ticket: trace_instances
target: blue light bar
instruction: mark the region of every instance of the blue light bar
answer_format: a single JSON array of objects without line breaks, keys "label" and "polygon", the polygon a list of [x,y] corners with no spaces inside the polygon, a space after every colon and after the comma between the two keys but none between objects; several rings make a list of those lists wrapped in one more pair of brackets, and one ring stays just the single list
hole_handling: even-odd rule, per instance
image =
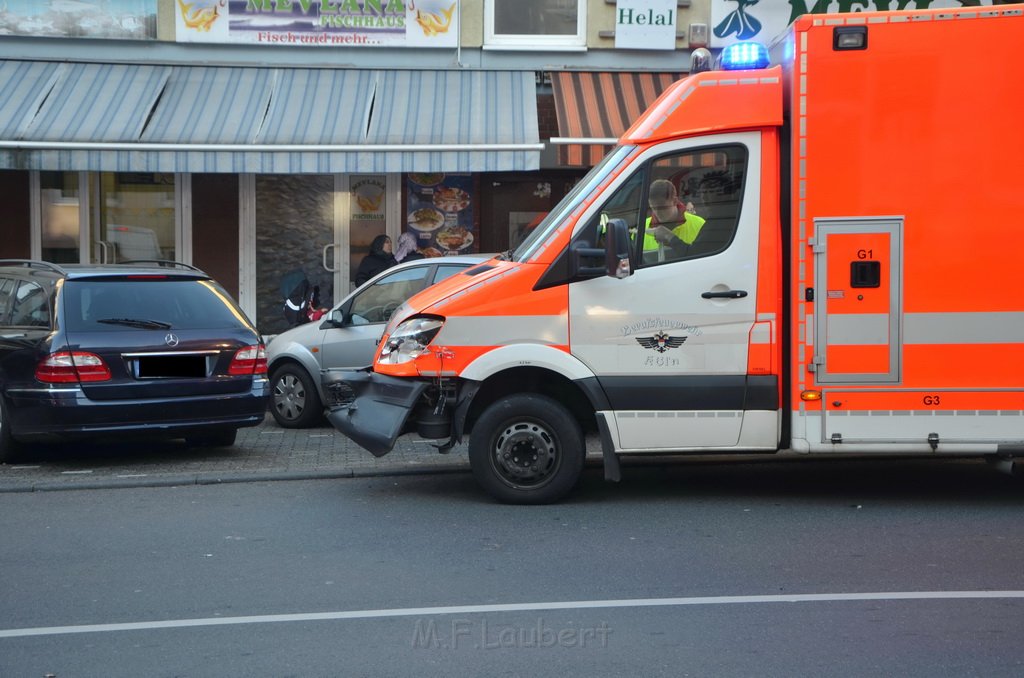
[{"label": "blue light bar", "polygon": [[767,47],[763,44],[752,42],[742,42],[733,44],[725,48],[721,55],[721,69],[729,70],[763,69],[768,67],[770,63]]}]

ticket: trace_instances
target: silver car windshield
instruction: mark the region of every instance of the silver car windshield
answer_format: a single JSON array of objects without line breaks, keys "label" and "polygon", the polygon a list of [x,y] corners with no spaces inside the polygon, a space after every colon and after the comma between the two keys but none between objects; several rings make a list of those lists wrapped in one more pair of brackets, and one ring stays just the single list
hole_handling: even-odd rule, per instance
[{"label": "silver car windshield", "polygon": [[628,144],[628,146],[618,146],[606,155],[558,204],[541,222],[510,256],[513,261],[523,261],[533,255],[543,242],[549,238],[559,224],[563,221],[585,196],[591,195],[598,187],[636,147]]}]

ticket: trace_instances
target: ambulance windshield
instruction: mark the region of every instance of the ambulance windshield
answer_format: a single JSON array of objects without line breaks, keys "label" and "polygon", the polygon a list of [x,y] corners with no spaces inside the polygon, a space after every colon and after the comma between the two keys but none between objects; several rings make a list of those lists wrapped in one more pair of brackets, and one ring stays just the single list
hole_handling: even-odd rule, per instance
[{"label": "ambulance windshield", "polygon": [[604,157],[558,204],[533,230],[515,250],[505,254],[512,261],[522,261],[529,258],[579,204],[584,198],[596,194],[597,188],[620,163],[635,150],[636,146],[617,146]]}]

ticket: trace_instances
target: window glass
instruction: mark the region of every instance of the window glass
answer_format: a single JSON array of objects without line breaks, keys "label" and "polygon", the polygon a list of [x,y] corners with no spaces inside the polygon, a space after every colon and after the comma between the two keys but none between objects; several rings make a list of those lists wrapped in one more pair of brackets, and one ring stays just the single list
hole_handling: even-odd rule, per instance
[{"label": "window glass", "polygon": [[634,261],[643,266],[713,255],[726,249],[732,241],[738,224],[747,162],[747,150],[737,144],[712,149],[704,148],[659,157],[634,174],[610,196],[600,213],[577,235],[582,241],[600,243],[608,219],[623,219],[630,230]]},{"label": "window glass", "polygon": [[[522,261],[530,257],[573,210],[588,196],[594,193],[607,178],[636,148],[631,146],[618,146],[610,152],[580,181],[572,189],[549,213],[514,252],[513,260]],[[589,237],[593,237],[592,231]]]},{"label": "window glass", "polygon": [[353,317],[353,324],[381,323],[387,321],[395,309],[409,298],[427,286],[426,275],[430,267],[425,265],[402,270],[386,276],[354,297],[350,313]]},{"label": "window glass", "polygon": [[50,323],[49,312],[49,306],[45,289],[34,282],[20,281],[14,295],[10,325],[15,326],[49,327]]},{"label": "window glass", "polygon": [[434,277],[433,284],[435,284],[451,276],[466,270],[469,266],[461,265],[442,265],[438,267]]},{"label": "window glass", "polygon": [[732,241],[738,224],[747,162],[747,150],[739,144],[711,149],[705,148],[660,158],[652,164],[647,192],[646,216],[643,240],[643,263],[650,264],[712,255],[725,250]]},{"label": "window glass", "polygon": [[485,7],[486,34],[485,39],[487,46],[506,46],[515,47],[542,46],[585,47],[585,12],[586,2],[582,0],[489,0]]},{"label": "window glass", "polygon": [[112,263],[133,260],[175,259],[175,175],[166,173],[101,173],[93,176],[98,182],[98,196],[94,219],[91,226],[95,262]]},{"label": "window glass", "polygon": [[80,207],[79,174],[75,172],[42,171],[39,175],[40,181],[41,254],[43,260],[56,263],[78,263],[80,259]]},{"label": "window glass", "polygon": [[[244,317],[224,290],[218,285],[208,280],[162,279],[161,280],[69,281],[65,283],[62,294],[63,318],[69,331],[137,331],[141,328],[129,323],[110,322],[114,320],[142,321],[168,325],[167,329],[217,329],[245,326]],[[156,326],[142,329],[161,329]]]},{"label": "window glass", "polygon": [[14,279],[5,278],[7,279],[0,279],[0,325],[6,325],[10,310],[12,300],[11,295],[14,284]]}]

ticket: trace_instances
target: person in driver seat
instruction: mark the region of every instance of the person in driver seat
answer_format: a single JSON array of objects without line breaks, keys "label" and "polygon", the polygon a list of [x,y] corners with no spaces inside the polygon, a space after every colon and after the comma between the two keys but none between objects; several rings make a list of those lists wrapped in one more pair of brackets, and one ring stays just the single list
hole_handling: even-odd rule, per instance
[{"label": "person in driver seat", "polygon": [[676,188],[669,180],[659,179],[652,182],[648,195],[648,199],[651,215],[646,221],[643,243],[644,252],[657,251],[664,247],[676,256],[681,256],[697,237],[705,223],[704,219],[687,210],[687,206],[679,200]]}]

